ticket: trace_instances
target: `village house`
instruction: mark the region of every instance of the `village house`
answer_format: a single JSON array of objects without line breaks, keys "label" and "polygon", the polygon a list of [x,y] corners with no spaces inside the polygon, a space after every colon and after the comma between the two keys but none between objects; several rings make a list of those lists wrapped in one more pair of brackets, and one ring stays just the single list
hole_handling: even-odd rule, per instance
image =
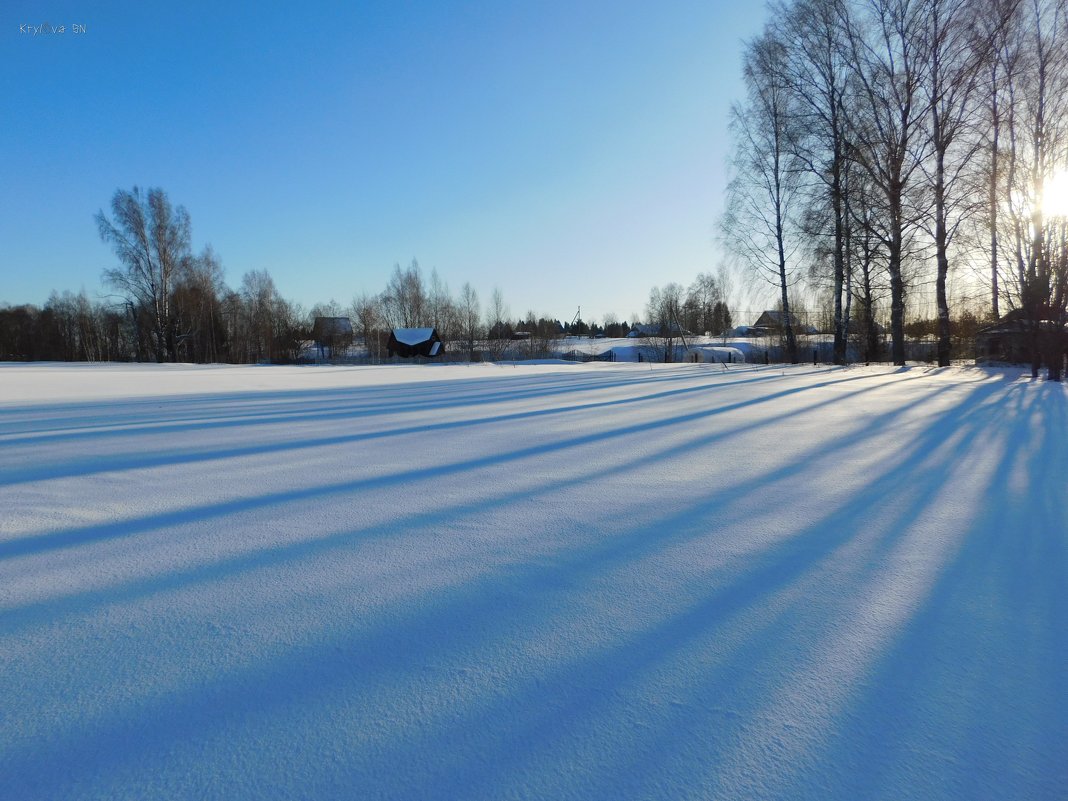
[{"label": "village house", "polygon": [[395,328],[391,332],[387,345],[389,355],[403,358],[422,357],[435,357],[440,355],[444,349],[443,344],[435,328]]},{"label": "village house", "polygon": [[320,359],[333,358],[338,351],[348,347],[353,342],[354,334],[351,318],[345,317],[325,317],[321,316],[314,319],[312,335]]},{"label": "village house", "polygon": [[1009,312],[997,322],[979,329],[975,341],[976,362],[1001,362],[1013,364],[1031,364],[1036,344],[1042,359],[1044,353],[1049,350],[1052,340],[1059,337],[1062,351],[1066,336],[1063,324],[1046,319],[1036,322],[1029,321],[1022,310],[1017,309]]},{"label": "village house", "polygon": [[[761,336],[781,334],[784,329],[787,318],[781,310],[764,310],[753,324],[748,327],[748,336]],[[795,334],[813,334],[818,333],[814,327],[801,323],[795,314],[791,313],[788,317]]]}]

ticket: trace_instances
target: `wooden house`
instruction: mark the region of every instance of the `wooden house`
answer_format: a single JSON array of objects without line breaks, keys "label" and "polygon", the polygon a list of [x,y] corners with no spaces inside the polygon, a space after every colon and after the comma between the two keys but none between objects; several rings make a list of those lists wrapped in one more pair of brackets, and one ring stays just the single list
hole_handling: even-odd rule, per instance
[{"label": "wooden house", "polygon": [[975,339],[975,353],[977,362],[999,362],[1021,364],[1031,364],[1036,345],[1039,351],[1040,360],[1048,360],[1050,347],[1062,350],[1066,335],[1064,326],[1057,322],[1045,319],[1036,323],[1027,319],[1022,310],[1012,310],[997,322],[979,329]]},{"label": "wooden house", "polygon": [[389,356],[398,356],[403,358],[422,357],[430,358],[439,356],[444,350],[443,344],[435,328],[395,328],[391,332],[387,345]]},{"label": "wooden house", "polygon": [[312,331],[312,335],[320,358],[332,358],[337,350],[344,349],[353,343],[354,333],[351,319],[347,317],[320,317],[315,318]]},{"label": "wooden house", "polygon": [[[765,310],[749,328],[749,336],[780,334],[784,330],[787,318],[783,312],[778,310]],[[790,313],[789,320],[795,334],[813,334],[817,331],[814,327],[801,323],[795,314]]]}]

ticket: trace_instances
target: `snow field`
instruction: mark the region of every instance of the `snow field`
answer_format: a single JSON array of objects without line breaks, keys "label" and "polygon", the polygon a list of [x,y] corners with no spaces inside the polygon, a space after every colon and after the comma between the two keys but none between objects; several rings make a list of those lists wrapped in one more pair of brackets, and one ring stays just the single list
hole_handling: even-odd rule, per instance
[{"label": "snow field", "polygon": [[1068,397],[1064,388],[1005,371],[590,363],[562,365],[302,368],[3,365],[0,371],[0,777],[9,798],[698,799],[1061,798],[1068,780],[1068,606],[1064,591],[1068,565]]}]

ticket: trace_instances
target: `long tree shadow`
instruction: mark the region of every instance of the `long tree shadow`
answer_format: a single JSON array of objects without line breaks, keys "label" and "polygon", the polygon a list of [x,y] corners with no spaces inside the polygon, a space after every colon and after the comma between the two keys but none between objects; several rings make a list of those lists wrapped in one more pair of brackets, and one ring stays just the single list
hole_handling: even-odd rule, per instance
[{"label": "long tree shadow", "polygon": [[[724,507],[739,501],[733,492],[714,492],[700,502],[657,522],[655,533],[646,525],[558,555],[547,563],[515,567],[443,593],[438,598],[392,617],[388,625],[373,631],[338,631],[269,664],[259,664],[240,674],[232,674],[204,688],[117,711],[110,720],[57,738],[41,751],[11,753],[3,759],[18,776],[39,775],[41,768],[62,753],[81,765],[93,739],[124,743],[128,750],[108,749],[111,760],[135,760],[162,742],[198,737],[204,729],[220,726],[219,709],[271,709],[294,700],[294,692],[315,697],[327,687],[342,685],[356,698],[372,693],[382,678],[411,670],[414,665],[479,651],[491,640],[508,640],[518,627],[535,628],[552,610],[561,574],[569,588],[586,586],[610,572],[684,540],[708,536]],[[444,775],[414,777],[415,785],[439,796],[442,789],[492,789],[494,777],[546,747],[556,732],[572,730],[612,702],[613,693],[699,637],[712,635],[719,626],[815,568],[857,534],[857,517],[887,491],[909,489],[916,474],[932,484],[954,452],[950,449],[936,460],[929,456],[948,428],[971,433],[990,423],[992,412],[988,401],[1001,387],[989,386],[975,391],[939,417],[932,419],[913,447],[904,448],[897,461],[861,488],[858,497],[786,540],[773,544],[734,571],[737,577],[716,587],[690,609],[613,648],[583,656],[509,694],[498,710],[490,703],[455,718],[455,723],[431,731],[431,739],[456,734],[456,727],[485,726],[499,739],[481,742],[483,762],[477,766],[461,751]],[[916,519],[930,498],[921,496],[899,514],[903,524]],[[378,753],[390,762],[412,755],[408,747],[394,743]],[[559,693],[560,704],[547,709],[542,702],[546,692]],[[587,693],[596,674],[601,693]],[[503,718],[509,722],[501,729],[502,711],[517,713]],[[333,657],[340,648],[345,660]],[[479,625],[457,624],[474,619]],[[853,446],[864,444],[859,434]]]},{"label": "long tree shadow", "polygon": [[[481,469],[597,443],[625,439],[636,434],[685,425],[740,409],[748,409],[805,392],[861,379],[845,378],[781,390],[756,398],[662,418],[513,450],[354,480],[309,486],[287,491],[247,497],[138,517],[122,521],[71,528],[56,532],[33,533],[0,541],[0,559],[26,555],[131,536],[145,531],[192,522],[213,519],[250,510],[435,479],[447,474]],[[301,447],[299,443],[269,445],[255,453]],[[348,438],[331,439],[332,444],[364,438],[373,438],[375,434],[358,434]],[[817,402],[813,407],[840,402],[840,397]],[[753,425],[768,425],[774,418],[766,418]],[[425,431],[424,425],[406,433]],[[522,413],[530,417],[538,412]]]},{"label": "long tree shadow", "polygon": [[[20,464],[8,473],[0,473],[0,486],[126,470],[202,462],[354,443],[394,436],[435,433],[453,429],[520,421],[538,417],[549,417],[616,407],[659,402],[678,396],[725,388],[721,382],[671,389],[648,394],[601,401],[592,400],[582,403],[435,423],[429,423],[323,437],[304,437],[252,445],[189,451],[168,450],[145,453],[143,449],[112,455],[95,455],[82,459],[72,459],[65,454],[60,464]],[[112,432],[107,437],[135,435],[139,438],[212,429],[231,429],[239,426],[267,426],[298,420],[302,423],[323,420],[324,415],[317,412],[294,413],[283,418],[256,418],[239,422],[229,419],[178,425],[152,425],[145,428],[122,429]],[[347,409],[326,415],[330,419],[348,420],[397,411],[377,405],[372,413]],[[60,440],[65,445],[68,439],[79,439],[79,434]],[[859,380],[864,377],[852,377],[841,381]],[[93,436],[104,436],[103,432],[95,432]],[[768,380],[766,376],[756,380]]]},{"label": "long tree shadow", "polygon": [[851,712],[853,718],[867,722],[865,738],[843,729],[828,749],[826,760],[855,766],[865,779],[848,788],[854,799],[902,797],[914,783],[917,772],[925,776],[925,795],[930,798],[1061,799],[1068,782],[1068,657],[1068,599],[1064,584],[1068,569],[1068,519],[1063,508],[1068,474],[1068,396],[1060,385],[1037,385],[1018,395],[1021,408],[988,432],[986,446],[1004,448],[973,522],[962,537],[953,559],[941,569],[922,606],[875,665]]},{"label": "long tree shadow", "polygon": [[[629,388],[725,374],[694,365],[686,369],[645,373],[631,369],[603,374],[561,374],[479,377],[451,377],[441,380],[396,384],[340,386],[321,389],[254,390],[226,393],[196,394],[85,402],[0,406],[0,422],[7,431],[3,438],[32,443],[47,442],[57,435],[85,439],[101,435],[138,433],[138,424],[165,431],[185,431],[213,427],[214,421],[202,417],[224,417],[232,423],[247,419],[257,422],[285,422],[305,418],[406,413],[554,397],[561,394],[573,395],[619,388]],[[757,367],[726,373],[733,378],[768,380],[777,376]],[[123,423],[117,424],[115,420],[116,403],[123,409]]]},{"label": "long tree shadow", "polygon": [[[483,514],[524,501],[553,498],[559,492],[624,474],[641,474],[645,469],[672,459],[688,459],[692,453],[761,428],[774,426],[779,417],[768,417],[724,431],[687,439],[683,442],[652,451],[639,458],[607,468],[584,479],[566,477],[472,502],[466,498],[449,506],[435,506],[428,511],[392,517],[386,524],[304,538],[276,546],[261,546],[252,551],[184,569],[171,569],[159,576],[149,576],[97,589],[80,591],[21,606],[9,606],[0,616],[5,630],[14,631],[36,626],[64,615],[87,613],[98,605],[120,603],[197,584],[204,584],[279,564],[312,558],[326,551],[347,547],[354,541],[365,542],[378,538],[394,538],[401,532],[433,524],[439,526],[477,514]],[[882,430],[910,410],[949,390],[943,387],[907,404],[902,404],[874,418],[851,435],[841,435],[831,447],[822,444],[780,468],[764,474],[761,483],[766,488],[823,462],[834,463],[838,453],[862,444],[872,431]],[[752,482],[744,480],[721,484],[713,503],[722,522],[735,523],[752,512],[744,502]],[[803,409],[813,413],[835,400],[823,400]],[[656,547],[665,540],[648,539],[642,547]],[[852,391],[851,398],[879,388],[873,387]],[[428,475],[437,481],[437,473],[427,467]],[[985,394],[995,391],[994,386],[987,386]]]},{"label": "long tree shadow", "polygon": [[[862,533],[872,508],[899,494],[908,498],[891,513],[882,541],[867,545],[867,566],[853,578],[859,588],[896,539],[895,533],[916,523],[936,496],[945,470],[962,456],[961,445],[998,415],[997,407],[977,396],[929,424],[925,433],[898,458],[898,463],[857,491],[849,501],[785,541],[761,553],[742,573],[744,580],[713,591],[696,604],[642,636],[569,665],[561,677],[540,677],[521,706],[537,711],[522,726],[514,725],[494,741],[501,744],[486,765],[458,765],[448,778],[456,781],[456,788],[480,789],[469,797],[494,797],[507,777],[541,758],[576,731],[602,715],[608,716],[619,704],[628,687],[698,640],[712,640],[742,614],[762,604],[780,590],[821,569],[820,565]],[[734,705],[732,721],[719,721],[716,741],[703,740],[690,775],[698,775],[720,756],[743,721],[757,712],[751,697],[760,698],[759,688],[738,696],[738,683],[754,683],[754,675],[767,681],[767,671],[752,672],[753,667],[800,624],[797,609],[772,614],[760,633],[752,633],[739,653],[704,674],[704,690],[678,704],[682,717],[667,716],[660,737],[647,736],[599,770],[596,783],[605,798],[632,797],[636,786],[647,784],[663,789],[663,756],[686,751],[688,743],[678,741],[694,708],[730,691]],[[958,443],[933,458],[933,450],[948,429],[959,427],[967,418],[968,424],[954,436]],[[549,709],[538,706],[535,696],[544,692],[545,686],[561,687],[562,694]],[[466,722],[473,727],[488,725],[503,710],[488,710],[479,720]],[[668,529],[683,525],[686,517],[665,521]],[[414,755],[404,749],[395,756],[401,761]],[[444,779],[435,775],[424,790]],[[800,660],[800,653],[793,655],[790,663]]]},{"label": "long tree shadow", "polygon": [[[442,525],[478,512],[484,513],[526,500],[551,499],[560,491],[627,473],[641,474],[647,468],[675,459],[688,459],[691,453],[765,427],[775,426],[780,416],[768,416],[724,431],[689,437],[680,443],[652,450],[643,456],[623,463],[616,463],[598,473],[579,480],[567,476],[532,487],[511,491],[473,503],[467,498],[448,506],[436,505],[429,511],[394,517],[384,525],[317,536],[306,536],[296,542],[270,547],[262,546],[248,553],[180,570],[171,569],[159,576],[149,576],[104,588],[71,593],[61,598],[54,595],[46,601],[7,609],[0,617],[7,629],[14,631],[54,619],[57,615],[83,613],[99,604],[123,602],[195,583],[203,583],[284,562],[310,558],[328,550],[345,547],[354,540],[364,542],[379,537],[395,537],[398,531],[411,530],[432,523]],[[950,388],[942,387],[908,404],[901,404],[872,419],[853,434],[840,436],[832,446],[820,445],[779,469],[766,474],[764,484],[769,485],[797,473],[802,466],[810,468],[823,461],[833,461],[839,451],[847,449],[864,439],[869,431],[879,431],[923,402],[928,402]],[[722,520],[730,520],[732,514],[743,515],[749,512],[738,500],[743,497],[749,481],[721,484],[719,495],[724,499],[718,508]],[[819,401],[801,409],[791,409],[790,416],[815,412],[831,403],[841,402],[839,398]],[[875,386],[851,390],[851,398],[880,389]],[[143,528],[138,524],[136,534],[158,529],[155,524]],[[428,480],[436,480],[438,475],[433,468],[427,468]],[[162,530],[180,524],[178,517],[173,522],[157,526]],[[108,528],[115,537],[123,535],[111,523]],[[216,510],[224,517],[231,513],[228,509]],[[98,531],[101,526],[92,526],[88,531]],[[250,510],[261,504],[249,503]]]}]

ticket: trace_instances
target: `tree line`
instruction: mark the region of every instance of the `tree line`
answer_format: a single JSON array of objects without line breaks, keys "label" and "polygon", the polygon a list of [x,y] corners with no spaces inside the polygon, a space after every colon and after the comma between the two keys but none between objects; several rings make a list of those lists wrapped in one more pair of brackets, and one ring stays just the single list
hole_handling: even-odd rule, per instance
[{"label": "tree line", "polygon": [[[565,322],[530,313],[514,320],[499,288],[494,288],[485,305],[469,282],[455,296],[434,269],[427,278],[415,259],[405,267],[395,265],[383,292],[358,294],[347,308],[333,300],[307,310],[282,297],[268,271],[256,270],[245,273],[236,289],[227,285],[219,256],[209,246],[195,254],[192,248],[190,215],[183,206],[175,206],[161,188],[117,190],[108,213],[99,212],[94,216],[101,239],[112,247],[119,265],[104,271],[103,282],[117,293],[111,300],[92,300],[87,293],[53,292],[42,308],[31,305],[0,307],[0,360],[212,362],[237,363],[298,361],[307,342],[317,335],[313,323],[319,317],[349,317],[370,358],[385,358],[388,335],[393,328],[434,327],[458,356],[500,358],[509,349],[532,357],[554,355],[554,340],[568,335],[626,337],[633,326],[610,315],[600,324],[576,318]],[[648,306],[650,320],[667,331],[667,319],[682,320],[691,330],[730,327],[730,315],[715,278],[702,274],[686,293],[675,283],[664,288],[663,297],[671,303]],[[328,335],[330,345],[348,344]]]},{"label": "tree line", "polygon": [[[366,343],[372,358],[384,357],[389,332],[394,328],[435,327],[443,340],[460,346],[463,357],[476,358],[483,354],[490,358],[500,358],[507,350],[537,357],[556,355],[555,340],[567,336],[620,338],[638,329],[646,337],[662,338],[673,336],[672,330],[680,326],[689,332],[723,334],[731,328],[732,318],[724,293],[730,281],[723,272],[718,278],[703,272],[687,290],[675,283],[653,288],[646,306],[647,323],[622,321],[608,313],[601,324],[584,321],[578,314],[569,322],[537,316],[532,311],[514,320],[499,288],[494,288],[484,308],[476,290],[466,282],[455,297],[434,269],[426,280],[417,261],[413,260],[406,268],[395,264],[385,290],[377,294],[364,293],[356,296],[347,312],[354,322],[355,333]],[[320,308],[325,315],[342,313],[339,304]],[[527,344],[520,346],[514,345],[517,339]]]},{"label": "tree line", "polygon": [[845,362],[847,334],[856,322],[865,327],[865,349],[877,354],[882,343],[875,322],[889,306],[891,361],[905,364],[906,308],[918,296],[934,294],[938,364],[948,365],[951,357],[950,278],[966,282],[981,291],[983,318],[1011,317],[1032,335],[1033,375],[1044,359],[1051,378],[1061,379],[1068,303],[1068,208],[1062,208],[1068,149],[1068,0],[794,0],[775,4],[762,34],[747,44],[744,56],[745,99],[732,109],[731,126],[736,146],[722,233],[734,256],[774,284],[786,322],[784,341],[789,360],[798,360],[797,344],[789,313],[795,297],[805,286],[818,290],[833,308],[835,362]]}]

